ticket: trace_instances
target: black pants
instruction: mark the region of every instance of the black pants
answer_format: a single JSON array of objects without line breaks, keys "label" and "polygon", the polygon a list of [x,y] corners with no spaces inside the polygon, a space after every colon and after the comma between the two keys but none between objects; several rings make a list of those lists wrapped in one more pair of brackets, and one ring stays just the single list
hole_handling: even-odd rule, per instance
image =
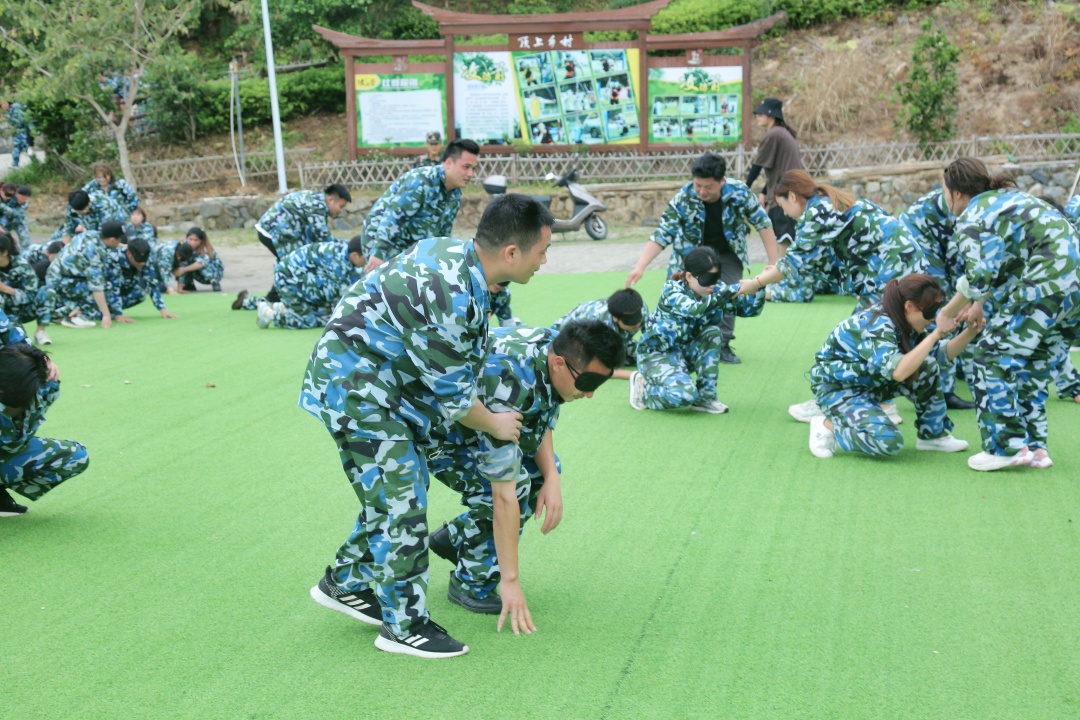
[{"label": "black pants", "polygon": [[[258,239],[274,256],[276,259],[280,259],[277,252],[272,239],[260,230],[256,229]],[[273,284],[265,297],[268,302],[276,302],[280,300],[280,296]]]},{"label": "black pants", "polygon": [[768,213],[770,220],[772,221],[777,243],[794,243],[796,232],[795,221],[784,213],[780,206],[775,205],[769,208]]},{"label": "black pants", "polygon": [[[738,283],[742,279],[744,266],[739,257],[733,252],[719,254],[720,280],[726,284]],[[725,312],[719,326],[724,337],[724,345],[727,346],[734,338],[735,313]]]}]

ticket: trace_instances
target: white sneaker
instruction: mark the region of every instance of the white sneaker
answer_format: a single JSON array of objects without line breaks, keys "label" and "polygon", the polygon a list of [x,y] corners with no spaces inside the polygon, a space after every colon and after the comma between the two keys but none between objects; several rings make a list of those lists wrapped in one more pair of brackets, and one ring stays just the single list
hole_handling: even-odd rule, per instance
[{"label": "white sneaker", "polygon": [[692,405],[691,409],[695,411],[716,414],[722,414],[728,412],[728,406],[717,400],[712,400],[708,401],[700,401]]},{"label": "white sneaker", "polygon": [[60,324],[65,327],[82,329],[85,328],[96,327],[96,322],[85,319],[80,313],[75,315],[66,317],[62,319]]},{"label": "white sneaker", "polygon": [[951,453],[966,450],[969,446],[969,442],[956,438],[948,433],[940,437],[929,439],[917,438],[916,445],[917,450],[947,452]]},{"label": "white sneaker", "polygon": [[1032,453],[1021,453],[1011,456],[1007,456],[993,455],[984,451],[971,456],[968,460],[968,464],[971,469],[982,471],[993,471],[1008,467],[1023,466],[1031,464],[1032,460]]},{"label": "white sneaker", "polygon": [[645,382],[644,378],[639,371],[633,371],[629,379],[629,402],[631,407],[636,410],[646,410],[644,394],[645,396]]},{"label": "white sneaker", "polygon": [[788,411],[789,415],[798,421],[809,423],[816,417],[824,417],[824,413],[814,399],[805,402],[789,406]]},{"label": "white sneaker", "polygon": [[38,327],[34,334],[34,342],[37,347],[52,344],[52,340],[43,327]]},{"label": "white sneaker", "polygon": [[836,442],[834,433],[825,426],[825,417],[821,415],[810,420],[810,426],[809,447],[813,455],[820,458],[832,458],[836,447]]},{"label": "white sneaker", "polygon": [[264,301],[260,301],[257,306],[257,310],[256,323],[259,328],[266,330],[276,317],[276,306],[280,303],[269,303]]},{"label": "white sneaker", "polygon": [[1030,467],[1037,469],[1044,469],[1052,467],[1054,463],[1049,456],[1047,450],[1043,448],[1038,448],[1032,452],[1032,459],[1030,465]]},{"label": "white sneaker", "polygon": [[902,424],[903,420],[899,414],[895,404],[893,403],[882,403],[880,407],[884,411],[886,415],[893,424],[896,425]]}]

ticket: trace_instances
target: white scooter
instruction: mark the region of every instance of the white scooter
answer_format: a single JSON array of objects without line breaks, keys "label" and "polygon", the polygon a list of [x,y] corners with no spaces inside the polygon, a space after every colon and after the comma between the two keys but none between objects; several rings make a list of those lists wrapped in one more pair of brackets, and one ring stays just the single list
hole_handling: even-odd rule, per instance
[{"label": "white scooter", "polygon": [[[597,214],[606,210],[606,206],[576,181],[577,167],[560,178],[549,172],[546,177],[547,180],[567,189],[574,203],[574,209],[572,217],[568,219],[555,218],[552,233],[562,233],[579,230],[583,227],[592,240],[602,240],[607,237],[608,229],[606,222]],[[485,190],[492,196],[506,194],[508,182],[506,176],[494,175],[486,178],[482,183]],[[552,199],[550,195],[530,196],[550,209]]]}]

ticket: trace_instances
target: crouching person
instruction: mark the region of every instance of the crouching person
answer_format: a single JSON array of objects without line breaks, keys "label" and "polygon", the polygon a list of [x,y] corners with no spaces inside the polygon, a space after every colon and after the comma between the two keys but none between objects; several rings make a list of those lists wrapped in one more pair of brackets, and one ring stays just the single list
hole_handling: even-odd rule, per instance
[{"label": "crouching person", "polygon": [[57,367],[44,352],[24,342],[0,348],[0,517],[16,517],[27,513],[27,507],[17,503],[8,493],[9,489],[34,502],[64,481],[84,471],[88,465],[88,453],[84,446],[74,441],[35,437],[37,430],[45,418],[45,414],[59,394],[59,373]]},{"label": "crouching person", "polygon": [[448,589],[448,600],[473,612],[499,615],[497,628],[501,630],[508,616],[514,633],[535,631],[520,581],[518,542],[521,526],[533,515],[545,515],[541,531],[546,534],[557,526],[562,519],[561,468],[553,446],[553,434],[561,404],[592,395],[624,361],[623,341],[615,330],[600,320],[569,322],[558,333],[548,328],[501,328],[491,332],[492,340],[478,385],[478,399],[496,413],[516,411],[523,416],[519,444],[498,441],[458,423],[442,426],[440,452],[429,458],[431,474],[460,495],[466,511],[430,535],[429,549],[455,564]]},{"label": "crouching person", "polygon": [[945,301],[944,291],[936,281],[926,274],[914,273],[888,282],[881,301],[841,322],[818,353],[810,374],[812,391],[824,415],[811,419],[810,451],[819,458],[831,458],[835,450],[856,451],[876,456],[895,456],[904,446],[902,435],[881,405],[902,394],[913,402],[916,410],[917,450],[957,452],[967,449],[968,443],[949,434],[953,426],[949,420],[939,372],[967,346],[985,323],[971,323],[953,338],[943,343],[958,325],[953,318],[926,332]]}]

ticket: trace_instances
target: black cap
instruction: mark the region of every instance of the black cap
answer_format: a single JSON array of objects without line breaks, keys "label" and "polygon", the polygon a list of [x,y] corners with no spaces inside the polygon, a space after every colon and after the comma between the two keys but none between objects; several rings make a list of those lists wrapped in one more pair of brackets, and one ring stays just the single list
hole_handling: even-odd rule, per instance
[{"label": "black cap", "polygon": [[753,112],[754,115],[763,114],[772,117],[777,120],[784,121],[782,109],[782,103],[779,99],[773,98],[765,98],[762,102]]},{"label": "black cap", "polygon": [[120,221],[114,220],[110,220],[102,223],[100,230],[100,234],[102,238],[118,238],[122,240],[126,239],[126,234],[124,228],[124,224]]}]

